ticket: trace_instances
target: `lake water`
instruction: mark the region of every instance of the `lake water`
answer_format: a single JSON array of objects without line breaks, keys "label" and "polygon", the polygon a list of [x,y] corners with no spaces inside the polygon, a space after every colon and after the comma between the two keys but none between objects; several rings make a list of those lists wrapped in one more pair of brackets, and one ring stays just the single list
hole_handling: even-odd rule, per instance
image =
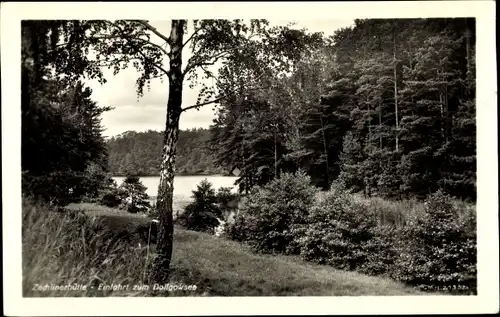
[{"label": "lake water", "polygon": [[[233,192],[237,192],[237,188],[234,184],[237,178],[233,176],[205,175],[183,176],[179,175],[174,177],[174,200],[190,200],[191,198],[192,192],[200,182],[206,179],[212,184],[214,189],[217,190],[221,187],[231,187]],[[151,197],[156,197],[160,178],[159,176],[146,176],[144,177],[140,177],[140,180],[147,189],[147,194]],[[113,177],[119,186],[126,177]]]}]

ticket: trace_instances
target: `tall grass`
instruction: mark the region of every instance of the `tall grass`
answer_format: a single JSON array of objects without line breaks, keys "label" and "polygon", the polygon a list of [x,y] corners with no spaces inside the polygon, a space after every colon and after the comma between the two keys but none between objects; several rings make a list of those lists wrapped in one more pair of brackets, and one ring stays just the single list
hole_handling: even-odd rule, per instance
[{"label": "tall grass", "polygon": [[[99,217],[87,217],[83,212],[66,210],[59,212],[54,211],[46,206],[23,200],[22,256],[23,276],[23,296],[47,296],[51,297],[88,296],[130,295],[142,296],[140,292],[134,292],[130,289],[117,291],[99,290],[99,284],[115,284],[128,285],[148,283],[144,278],[144,270],[149,264],[147,255],[148,249],[123,238],[123,232],[106,229]],[[41,292],[33,289],[38,285],[66,285],[75,283],[86,286],[87,291],[62,290],[49,290]]]},{"label": "tall grass", "polygon": [[[417,217],[425,215],[425,209],[424,202],[416,199],[394,200],[389,200],[378,197],[372,197],[366,198],[359,194],[352,194],[352,199],[356,202],[366,206],[368,210],[372,211],[377,218],[378,224],[381,226],[390,226],[398,229],[402,228],[407,224],[408,220],[415,216]],[[475,204],[456,199],[452,201],[454,208],[457,212],[457,222],[465,219],[472,214],[475,214],[476,210]],[[318,199],[323,199],[326,194],[324,191],[318,194]]]}]

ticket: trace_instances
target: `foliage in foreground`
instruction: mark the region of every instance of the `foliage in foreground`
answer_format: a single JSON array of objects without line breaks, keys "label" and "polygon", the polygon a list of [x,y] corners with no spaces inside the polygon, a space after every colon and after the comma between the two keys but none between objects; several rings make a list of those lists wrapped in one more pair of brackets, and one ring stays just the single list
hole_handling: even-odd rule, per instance
[{"label": "foliage in foreground", "polygon": [[429,197],[424,205],[425,211],[424,217],[411,217],[409,223],[400,232],[400,243],[396,244],[396,250],[399,255],[396,259],[395,268],[395,278],[425,290],[439,290],[470,293],[476,290],[477,261],[476,252],[476,221],[474,212],[460,218],[449,197],[438,191]]},{"label": "foliage in foreground", "polygon": [[[421,208],[412,208],[418,211],[414,213],[398,214],[405,219],[395,221],[393,209],[385,213],[390,217],[384,217],[384,212],[346,192],[340,185],[334,184],[328,193],[315,201],[307,198],[312,197],[315,190],[303,176],[286,175],[266,186],[253,191],[233,224],[227,229],[226,234],[229,238],[249,244],[254,250],[262,252],[299,253],[307,261],[330,265],[336,268],[352,270],[371,275],[385,275],[427,291],[442,291],[465,294],[476,294],[476,239],[475,212],[464,211],[461,206],[441,192],[430,195]],[[383,206],[379,201],[378,207]]]},{"label": "foliage in foreground", "polygon": [[295,174],[284,173],[280,178],[274,180],[262,187],[258,187],[248,196],[248,200],[242,207],[233,224],[227,228],[227,235],[231,238],[238,241],[245,241],[251,245],[257,250],[271,253],[275,252],[287,254],[297,254],[299,250],[295,242],[296,232],[305,223],[311,205],[318,190],[311,184],[310,177],[299,171]]},{"label": "foliage in foreground", "polygon": [[198,183],[196,190],[192,190],[192,197],[194,200],[186,206],[184,212],[177,217],[176,223],[190,230],[213,233],[215,228],[218,226],[223,216],[222,210],[218,204],[220,195],[224,200],[228,198],[224,191],[218,193],[219,195],[217,195],[211,183],[205,178],[199,185]]},{"label": "foliage in foreground", "polygon": [[363,205],[354,203],[350,195],[346,193],[339,186],[332,186],[332,188],[323,199],[316,202],[312,207],[307,222],[298,233],[297,241],[300,246],[301,254],[304,259],[319,263],[328,264],[338,268],[352,270],[364,267],[364,271],[371,271],[365,267],[375,253],[381,249],[374,238],[376,234],[376,220]]}]

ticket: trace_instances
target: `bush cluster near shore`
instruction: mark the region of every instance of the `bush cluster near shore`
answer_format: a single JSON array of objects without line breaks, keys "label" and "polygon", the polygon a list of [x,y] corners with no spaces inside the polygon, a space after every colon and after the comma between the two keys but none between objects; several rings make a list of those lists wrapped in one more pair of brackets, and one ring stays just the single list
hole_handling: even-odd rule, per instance
[{"label": "bush cluster near shore", "polygon": [[327,264],[340,269],[357,271],[371,275],[383,275],[427,291],[441,291],[463,294],[476,294],[476,226],[475,211],[468,208],[439,191],[429,196],[420,204],[408,202],[393,202],[399,209],[384,208],[379,200],[364,200],[346,192],[341,185],[335,184],[318,199],[312,199],[317,190],[311,183],[308,176],[300,172],[294,175],[287,174],[252,192],[233,223],[224,232],[229,238],[247,243],[256,251],[267,253],[297,254],[309,261],[322,264]]}]

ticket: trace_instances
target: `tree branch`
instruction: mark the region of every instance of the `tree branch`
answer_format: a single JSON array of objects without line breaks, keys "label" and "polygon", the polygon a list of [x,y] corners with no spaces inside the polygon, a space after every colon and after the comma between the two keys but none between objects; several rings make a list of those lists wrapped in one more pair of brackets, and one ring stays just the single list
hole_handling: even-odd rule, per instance
[{"label": "tree branch", "polygon": [[[107,21],[111,24],[116,28],[119,30],[122,35],[122,37],[126,39],[128,42],[132,44],[129,37],[125,35],[123,30],[117,25],[114,23],[110,21]],[[152,63],[153,65],[154,66],[163,72],[168,76],[170,76],[170,72],[166,70],[162,67],[155,63]],[[148,59],[143,52],[139,49],[136,51],[144,58],[144,62],[146,62]]]},{"label": "tree branch", "polygon": [[[204,106],[215,103],[229,96],[235,92],[239,90],[239,88],[235,88],[227,93],[212,100],[186,107],[181,110],[181,112],[183,112],[194,108],[198,108]],[[262,77],[265,73],[263,73],[253,80],[253,82],[257,81],[258,79]],[[257,90],[264,89],[261,87],[257,87],[249,90]]]},{"label": "tree branch", "polygon": [[204,67],[202,66],[200,66],[203,71],[204,71],[207,76],[208,77],[216,80],[217,84],[221,84],[220,80]]},{"label": "tree branch", "polygon": [[105,36],[91,37],[89,38],[90,40],[95,39],[107,39],[124,38],[128,40],[128,39],[132,38],[132,39],[141,41],[141,42],[149,44],[159,49],[167,55],[168,55],[168,53],[163,47],[148,40],[137,37],[133,37],[121,35],[122,36]]},{"label": "tree branch", "polygon": [[203,106],[215,103],[227,97],[236,91],[231,91],[231,92],[225,95],[219,97],[213,100],[190,106],[187,107],[182,109],[181,112],[183,112],[194,108],[198,108]]},{"label": "tree branch", "polygon": [[135,21],[141,24],[151,31],[156,35],[167,42],[170,46],[171,42],[171,41],[169,37],[167,37],[161,33],[154,27],[147,22],[143,20],[137,20]]},{"label": "tree branch", "polygon": [[199,28],[193,32],[193,33],[182,45],[181,49],[183,49],[192,39],[200,30],[204,29],[205,28],[200,28],[202,27]]},{"label": "tree branch", "polygon": [[[189,59],[186,67],[183,73],[184,76],[189,72],[193,70],[195,67],[200,66],[210,66],[215,64],[220,58],[224,57],[224,55],[229,53],[231,51],[223,51],[218,54],[216,54],[207,58],[203,61],[193,62],[192,58]],[[194,53],[193,57],[197,55],[195,54]]]}]

